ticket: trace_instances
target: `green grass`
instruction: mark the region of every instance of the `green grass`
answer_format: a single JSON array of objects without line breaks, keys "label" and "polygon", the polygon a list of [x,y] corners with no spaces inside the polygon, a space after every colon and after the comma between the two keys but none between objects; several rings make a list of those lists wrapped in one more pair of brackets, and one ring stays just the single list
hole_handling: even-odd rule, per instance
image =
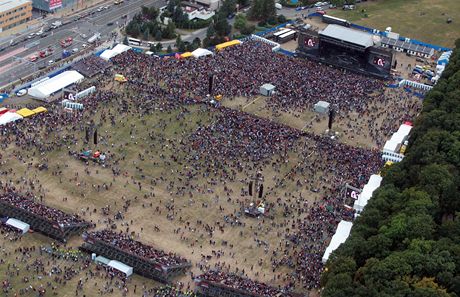
[{"label": "green grass", "polygon": [[[331,15],[346,19],[357,24],[378,29],[383,31],[387,27],[392,27],[392,31],[398,33],[402,36],[441,46],[453,47],[455,40],[460,37],[460,0],[380,0],[378,1],[369,1],[358,4],[355,11],[331,10],[327,11]],[[446,23],[447,18],[454,20],[449,24]]]}]

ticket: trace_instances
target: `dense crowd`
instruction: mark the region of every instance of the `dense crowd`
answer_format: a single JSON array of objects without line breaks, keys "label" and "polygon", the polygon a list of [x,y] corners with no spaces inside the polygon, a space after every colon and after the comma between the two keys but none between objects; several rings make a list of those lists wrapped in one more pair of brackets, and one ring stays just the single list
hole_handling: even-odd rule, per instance
[{"label": "dense crowd", "polygon": [[[214,233],[242,226],[241,240],[254,240],[256,248],[263,248],[269,263],[258,260],[272,268],[272,280],[285,285],[279,289],[249,279],[247,272],[233,273],[243,261],[233,251],[232,258],[238,260],[235,265],[216,263],[229,268],[217,270],[205,261],[196,265],[203,274],[199,278],[264,296],[287,296],[286,290],[294,287],[317,288],[322,270],[321,256],[340,219],[352,219],[353,213],[343,205],[343,185],[347,183],[360,188],[370,175],[377,172],[382,164],[378,151],[359,148],[308,133],[259,117],[224,107],[212,108],[207,105],[200,105],[203,111],[214,116],[212,124],[199,123],[189,134],[179,130],[176,137],[183,136],[180,141],[174,142],[163,133],[174,120],[145,123],[142,115],[158,110],[168,113],[175,109],[180,111],[176,118],[182,128],[187,128],[187,105],[202,101],[207,96],[209,75],[215,75],[214,92],[228,97],[241,96],[249,98],[258,95],[260,86],[269,82],[276,86],[275,94],[267,100],[270,108],[288,110],[306,110],[319,100],[326,100],[339,108],[339,119],[352,110],[366,114],[371,100],[370,93],[381,93],[383,82],[304,60],[296,59],[273,53],[268,45],[257,42],[247,42],[242,45],[226,49],[210,57],[183,60],[155,58],[129,51],[114,58],[115,72],[127,76],[128,82],[117,90],[113,89],[113,71],[108,70],[89,85],[95,85],[98,91],[80,100],[86,110],[65,114],[58,104],[47,106],[48,113],[32,117],[21,123],[11,123],[0,128],[0,147],[6,148],[12,143],[18,150],[14,155],[25,164],[30,156],[20,152],[29,152],[47,162],[46,154],[56,149],[69,149],[79,143],[87,125],[96,115],[101,122],[129,128],[130,139],[111,139],[112,131],[100,132],[100,142],[107,147],[114,184],[126,155],[118,151],[125,151],[130,144],[143,143],[138,155],[140,161],[161,156],[152,166],[168,168],[175,174],[160,176],[144,176],[137,163],[132,161],[141,179],[132,178],[128,181],[139,187],[139,195],[149,198],[156,197],[153,188],[163,188],[171,195],[141,203],[143,208],[151,207],[150,212],[174,222],[181,239],[194,251],[203,245],[187,238],[197,237],[203,243],[208,238],[211,246],[215,245]],[[243,184],[245,189],[253,173],[264,170],[265,166],[273,170],[275,176],[265,176],[266,180],[273,179],[277,187],[267,189],[266,203],[283,214],[282,223],[276,224],[265,218],[255,222],[253,228],[246,230],[239,215],[239,208],[245,203],[231,189],[230,182]],[[161,251],[135,240],[133,235],[104,230],[89,233],[85,235],[108,243],[132,254],[153,260],[166,266],[183,264],[188,261],[174,254]],[[79,222],[79,217],[67,216],[63,213],[14,194],[8,193],[0,197],[2,201],[30,210],[64,224]],[[214,222],[203,222],[205,218],[182,218],[181,211],[187,207],[196,207],[194,199],[203,194],[214,197],[201,203],[206,212],[210,204],[218,204],[223,220]],[[115,286],[126,292],[130,282],[116,280],[112,271],[107,271],[108,281],[100,291],[101,295],[113,292]],[[181,295],[176,289],[169,287],[160,289],[143,289],[143,296],[167,297]],[[99,73],[104,64],[99,58],[90,58],[80,65],[90,73]],[[300,160],[285,177],[279,168],[289,161],[288,152],[295,152]],[[112,188],[112,183],[85,185],[77,174],[70,182],[103,191]],[[259,238],[268,229],[277,234],[278,246],[269,246]],[[23,190],[33,188],[45,195],[39,186],[29,181],[23,181]],[[123,226],[133,225],[124,220],[127,208],[118,213]],[[174,144],[178,153],[168,156],[163,151]],[[1,168],[0,175],[9,180],[13,171]],[[139,129],[148,129],[148,137],[136,139]],[[224,253],[214,248],[211,255],[218,259]],[[307,193],[322,193],[313,203]],[[211,195],[216,185],[222,186],[222,193]],[[61,169],[57,168],[50,173],[61,179]],[[125,122],[129,115],[135,117],[140,123]],[[412,107],[408,101],[402,100],[401,109]],[[296,186],[286,189],[283,185],[290,180]],[[107,104],[114,104],[115,112],[105,108]],[[371,130],[375,139],[381,138],[377,131]],[[108,219],[97,221],[102,224],[114,222]],[[292,273],[281,273],[287,265]],[[155,226],[155,231],[160,232],[161,226]],[[388,124],[385,129],[390,131],[392,127]],[[201,174],[206,180],[197,179]],[[393,118],[398,121],[399,112]],[[383,103],[384,94],[379,95]]]},{"label": "dense crowd", "polygon": [[92,77],[96,75],[96,74],[103,73],[111,66],[108,62],[99,57],[94,55],[90,55],[90,56],[84,58],[80,60],[72,65],[72,69],[76,70],[82,74],[87,77]]},{"label": "dense crowd", "polygon": [[77,215],[73,214],[68,214],[60,210],[35,202],[33,198],[21,196],[21,195],[15,192],[8,190],[8,191],[0,195],[0,200],[1,202],[26,211],[32,214],[43,218],[61,227],[73,226],[81,224],[85,224],[88,223]]},{"label": "dense crowd", "polygon": [[99,230],[101,231],[88,232],[83,236],[88,240],[97,240],[105,242],[128,253],[168,267],[177,265],[188,264],[187,260],[179,256],[172,253],[168,253],[159,250],[135,240],[128,234],[124,233],[117,233],[110,230]]},{"label": "dense crowd", "polygon": [[[243,277],[237,275],[233,273],[226,273],[221,271],[215,270],[210,270],[196,277],[197,282],[200,284],[201,280],[207,283],[215,283],[218,287],[223,286],[228,287],[237,292],[242,291],[246,293],[249,293],[253,296],[273,297],[284,296],[288,297],[291,296],[295,296],[294,294],[286,292],[280,289],[272,287],[264,283],[259,282]],[[202,287],[207,287],[206,283],[204,286]]]},{"label": "dense crowd", "polygon": [[303,59],[294,58],[272,52],[271,47],[263,42],[249,41],[241,45],[226,49],[212,56],[203,57],[199,59],[188,59],[180,60],[170,59],[162,60],[128,51],[113,58],[116,69],[130,79],[130,84],[143,83],[157,81],[153,85],[158,87],[158,82],[163,82],[164,90],[173,100],[191,101],[203,99],[208,92],[209,75],[215,75],[214,94],[221,94],[227,97],[243,96],[249,98],[259,94],[260,87],[267,82],[276,86],[275,92],[269,101],[273,108],[287,110],[295,109],[304,110],[313,106],[317,101],[322,100],[329,102],[343,112],[354,110],[360,112],[364,110],[366,105],[371,99],[369,95],[374,92],[383,90],[383,82],[375,79],[329,67]]}]

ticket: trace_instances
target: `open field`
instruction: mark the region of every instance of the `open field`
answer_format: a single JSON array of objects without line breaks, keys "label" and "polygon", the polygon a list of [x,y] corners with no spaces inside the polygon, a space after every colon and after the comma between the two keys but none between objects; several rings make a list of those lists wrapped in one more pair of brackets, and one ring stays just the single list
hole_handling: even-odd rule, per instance
[{"label": "open field", "polygon": [[[453,47],[455,40],[460,37],[460,1],[454,0],[377,0],[359,3],[354,11],[344,11],[340,9],[328,10],[328,14],[349,20],[350,22],[369,27],[378,29],[383,31],[388,27],[392,27],[392,31],[401,34],[401,36],[407,37],[433,44],[448,47]],[[448,18],[452,18],[452,24],[445,23]]]}]

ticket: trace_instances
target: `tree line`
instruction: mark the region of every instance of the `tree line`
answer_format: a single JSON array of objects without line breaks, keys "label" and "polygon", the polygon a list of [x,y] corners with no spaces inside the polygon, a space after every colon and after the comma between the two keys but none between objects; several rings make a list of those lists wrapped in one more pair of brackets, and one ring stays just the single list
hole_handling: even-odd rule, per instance
[{"label": "tree line", "polygon": [[437,297],[460,296],[460,103],[460,38],[447,67],[438,83],[425,97],[421,115],[417,118],[409,140],[409,146],[403,161],[392,166],[386,172],[380,188],[376,190],[361,216],[356,219],[349,238],[331,256],[322,275],[322,297],[374,297]]}]

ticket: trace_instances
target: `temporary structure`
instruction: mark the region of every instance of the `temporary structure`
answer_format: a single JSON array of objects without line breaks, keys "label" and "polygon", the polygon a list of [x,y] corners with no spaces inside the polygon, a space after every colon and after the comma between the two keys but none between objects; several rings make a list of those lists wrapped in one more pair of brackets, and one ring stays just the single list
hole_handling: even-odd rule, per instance
[{"label": "temporary structure", "polygon": [[330,103],[323,101],[318,101],[314,106],[314,111],[318,113],[322,113],[322,114],[330,112],[329,111]]},{"label": "temporary structure", "polygon": [[26,223],[19,220],[13,218],[9,218],[5,223],[5,224],[15,228],[21,231],[23,235],[24,234],[27,233],[30,228],[30,225]]},{"label": "temporary structure", "polygon": [[216,45],[216,50],[220,50],[225,48],[228,47],[236,45],[241,44],[241,41],[237,40],[233,40],[231,41],[230,41]]},{"label": "temporary structure", "polygon": [[15,112],[9,111],[0,116],[0,125],[3,125],[12,122],[22,119],[23,119],[23,117]]},{"label": "temporary structure", "polygon": [[27,108],[23,108],[19,110],[16,113],[20,115],[25,118],[35,115],[35,112]]},{"label": "temporary structure", "polygon": [[41,106],[39,107],[38,107],[32,110],[32,111],[36,113],[36,114],[44,112],[47,112],[47,109]]},{"label": "temporary structure", "polygon": [[133,267],[127,265],[121,262],[115,260],[111,260],[107,265],[123,273],[128,277],[133,274]]},{"label": "temporary structure", "polygon": [[190,52],[185,52],[181,54],[180,57],[183,58],[187,58],[192,56],[192,53]]},{"label": "temporary structure", "polygon": [[200,48],[198,48],[192,52],[192,55],[196,58],[203,57],[201,56],[213,55],[213,52],[210,51],[206,49]]},{"label": "temporary structure", "polygon": [[331,253],[339,247],[348,237],[350,233],[353,224],[350,222],[342,220],[338,225],[336,232],[333,236],[329,245],[326,249],[322,259],[324,265],[327,261]]},{"label": "temporary structure", "polygon": [[268,83],[263,85],[260,88],[260,94],[266,96],[271,96],[274,90],[275,90],[275,86],[271,84]]},{"label": "temporary structure", "polygon": [[355,202],[353,207],[358,213],[363,211],[364,207],[366,206],[369,200],[372,196],[374,191],[380,186],[382,179],[382,177],[374,174],[370,178],[367,184],[364,186],[362,191],[358,198]]},{"label": "temporary structure", "polygon": [[28,94],[37,99],[46,100],[51,95],[75,83],[81,82],[85,78],[80,73],[74,70],[66,71],[43,82],[28,89]]}]

